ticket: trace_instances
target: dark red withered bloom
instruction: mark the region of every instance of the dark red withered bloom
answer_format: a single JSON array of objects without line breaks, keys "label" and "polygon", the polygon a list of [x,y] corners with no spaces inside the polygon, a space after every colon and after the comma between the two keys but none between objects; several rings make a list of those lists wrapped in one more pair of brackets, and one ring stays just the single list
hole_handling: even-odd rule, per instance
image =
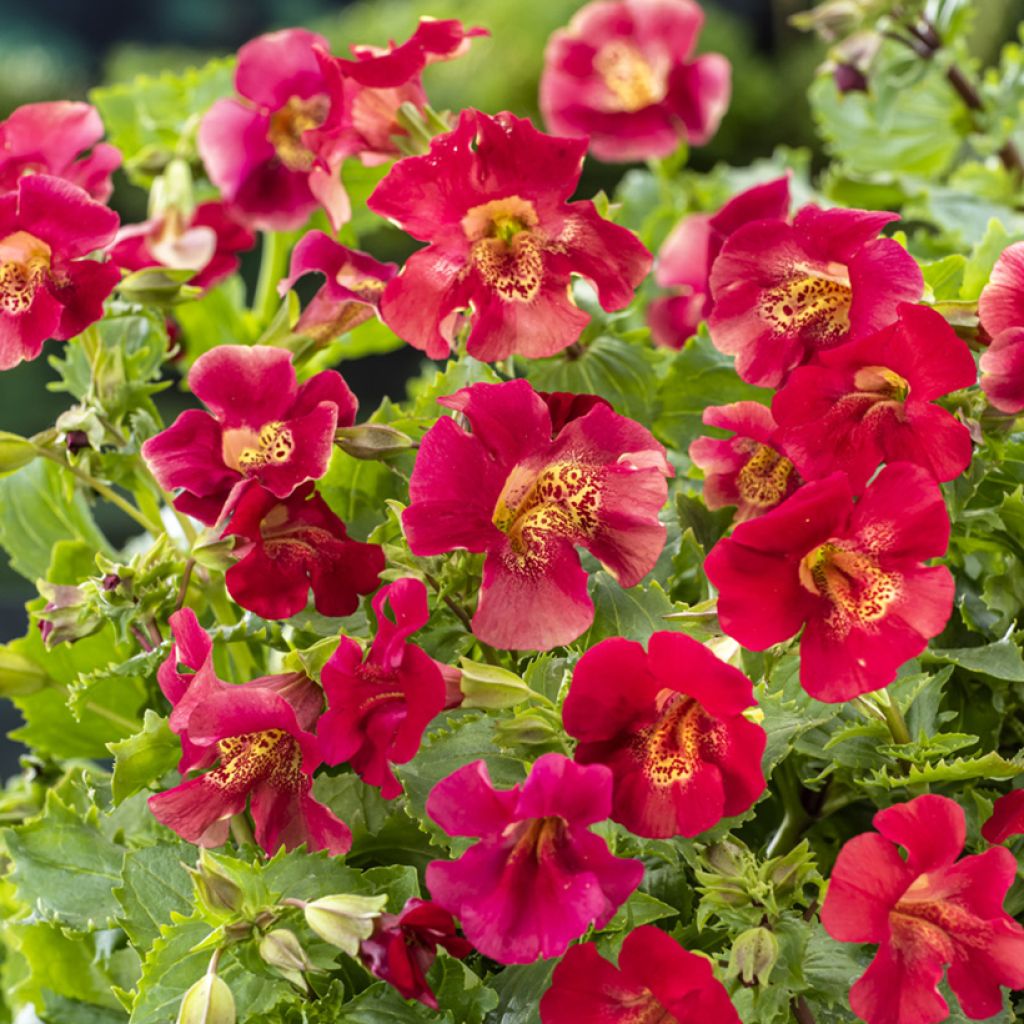
[{"label": "dark red withered bloom", "polygon": [[239,496],[238,484],[254,479],[278,498],[286,498],[302,483],[322,477],[330,461],[336,428],[353,424],[358,403],[340,374],[332,370],[320,372],[299,386],[289,352],[271,347],[222,345],[205,353],[195,361],[188,378],[191,389],[210,411],[185,410],[170,427],[143,443],[142,453],[157,480],[167,491],[178,491],[173,500],[176,508],[212,526],[228,513]]},{"label": "dark red withered bloom", "polygon": [[707,647],[682,633],[656,632],[651,636],[646,653],[641,644],[618,637],[606,639],[587,651],[577,664],[562,712],[566,731],[579,741],[574,756],[580,764],[605,764],[615,780],[611,817],[637,835],[653,838],[699,835],[725,817],[745,812],[766,788],[760,762],[766,743],[765,730],[743,717],[744,710],[755,705],[752,683],[741,672],[717,658]]},{"label": "dark red withered bloom", "polygon": [[102,317],[103,303],[120,279],[120,270],[109,261],[84,258],[112,242],[119,223],[117,214],[89,197],[88,193],[62,179],[43,174],[28,174],[18,179],[15,190],[0,195],[0,370],[9,369],[22,361],[38,358],[46,339],[68,340]]},{"label": "dark red withered bloom", "polygon": [[19,107],[0,123],[0,192],[16,191],[20,177],[31,174],[42,174],[60,178],[81,189],[97,202],[106,203],[113,190],[111,175],[121,164],[121,153],[116,147],[100,141],[105,131],[98,110],[85,102],[57,101],[27,104]]},{"label": "dark red withered bloom", "polygon": [[651,925],[643,925],[632,930],[623,942],[616,967],[599,954],[593,941],[571,947],[554,971],[551,985],[540,1000],[541,1024],[578,1024],[583,1021],[604,1024],[640,1024],[647,1021],[680,1024],[740,1024],[740,1019],[722,983],[715,978],[710,959],[688,951],[663,931]]},{"label": "dark red withered bloom", "polygon": [[[877,943],[880,948],[868,969],[850,990],[850,1006],[868,1024],[936,1024],[947,1019],[950,1007],[937,988],[948,965],[947,981],[967,1018],[982,1019],[994,1015],[1004,1007],[1001,986],[1024,988],[1024,930],[1003,908],[1004,899],[1016,876],[1016,859],[1002,846],[957,860],[965,842],[965,816],[960,806],[944,796],[926,794],[878,812],[872,821],[877,831],[853,837],[839,852],[821,911],[822,924],[832,937],[844,942]],[[897,847],[904,847],[907,859],[902,858]]]},{"label": "dark red withered bloom", "polygon": [[339,132],[326,127],[332,120],[332,106],[340,100],[322,69],[318,52],[325,54],[330,49],[326,38],[296,27],[263,35],[240,47],[234,83],[241,99],[218,99],[203,117],[198,130],[198,148],[208,173],[237,218],[249,228],[273,231],[293,230],[302,226],[317,207],[322,207],[336,230],[350,218],[350,203],[338,174],[345,155]]},{"label": "dark red withered bloom", "polygon": [[1011,836],[1024,834],[1024,789],[1017,789],[999,797],[995,802],[991,817],[982,825],[981,832],[985,839],[994,844],[1003,843]]},{"label": "dark red withered bloom", "polygon": [[428,901],[411,897],[398,915],[382,914],[375,922],[373,935],[361,943],[359,953],[360,959],[371,973],[389,983],[406,999],[415,999],[438,1011],[438,1002],[426,979],[426,973],[435,960],[439,945],[458,960],[472,952],[472,945],[456,933],[454,921],[450,913]]},{"label": "dark red withered bloom", "polygon": [[278,284],[278,291],[283,296],[304,274],[323,274],[324,282],[303,311],[293,330],[320,343],[326,342],[360,325],[377,314],[380,298],[386,284],[397,273],[397,265],[390,263],[382,263],[365,253],[347,248],[320,231],[312,231],[304,235],[291,254],[289,276]]},{"label": "dark red withered bloom", "polygon": [[714,306],[708,320],[712,341],[721,352],[736,356],[736,371],[746,382],[777,388],[790,371],[821,351],[878,331],[896,319],[899,303],[917,301],[923,293],[923,278],[917,263],[897,241],[877,237],[885,225],[899,218],[896,214],[836,208],[824,210],[810,204],[799,210],[792,222],[758,220],[740,227],[726,240],[711,270],[710,285]]},{"label": "dark red withered bloom", "polygon": [[430,620],[425,584],[415,578],[402,578],[381,589],[372,602],[378,625],[374,639],[365,657],[359,643],[343,636],[338,647],[322,670],[321,679],[329,706],[319,722],[318,735],[324,760],[331,765],[347,761],[367,784],[380,787],[382,797],[390,800],[400,795],[403,790],[390,765],[407,763],[417,754],[426,725],[447,705],[448,689],[440,665],[425,652],[407,639]]},{"label": "dark red withered bloom", "polygon": [[779,437],[786,453],[806,479],[816,479],[840,469],[848,474],[855,489],[861,489],[882,462],[907,461],[924,467],[939,481],[951,480],[968,468],[973,448],[968,428],[934,402],[947,393],[974,385],[978,374],[970,351],[941,314],[925,306],[900,305],[897,320],[877,333],[818,354],[816,364],[795,369],[772,401],[772,410],[780,428]]},{"label": "dark red withered bloom", "polygon": [[242,607],[268,619],[286,619],[305,608],[311,588],[317,611],[326,616],[347,616],[357,609],[360,596],[375,591],[386,562],[380,545],[357,542],[348,537],[344,522],[335,515],[310,481],[283,500],[258,485],[248,488],[238,501],[225,534],[243,539],[234,552],[241,559],[226,571],[225,581],[232,598]]},{"label": "dark red withered bloom", "polygon": [[601,306],[609,311],[627,306],[651,265],[651,256],[633,233],[602,218],[591,201],[567,202],[579,181],[586,141],[545,136],[526,121],[505,113],[492,117],[470,109],[462,113],[454,130],[433,140],[428,154],[399,160],[367,201],[370,208],[428,245],[410,256],[399,276],[387,284],[381,302],[381,316],[396,334],[432,358],[446,358],[455,343],[460,311],[471,310],[467,352],[490,362],[516,353],[531,357],[552,356],[577,340],[589,317],[573,303],[568,289],[574,273],[594,283]]},{"label": "dark red withered bloom", "polygon": [[982,328],[993,341],[981,358],[981,386],[992,405],[1008,414],[1024,411],[1024,243],[1018,242],[1006,248],[996,262],[989,280],[979,297],[978,312]]},{"label": "dark red withered bloom", "polygon": [[587,575],[574,548],[578,545],[592,552],[624,588],[637,584],[654,565],[664,544],[665,528],[657,518],[667,493],[666,477],[672,473],[663,448],[643,426],[613,412],[606,402],[597,402],[555,432],[550,405],[522,378],[497,385],[478,384],[439,399],[439,403],[464,415],[473,431],[465,431],[453,418],[441,417],[422,439],[410,485],[410,504],[402,518],[412,552],[418,555],[438,554],[459,548],[487,553],[473,631],[482,641],[504,649],[546,649],[575,640],[593,621],[593,604],[587,592]]},{"label": "dark red withered bloom", "polygon": [[695,0],[595,0],[577,11],[566,29],[555,32],[548,43],[540,86],[540,106],[549,129],[562,135],[589,137],[591,150],[601,161],[622,162],[669,156],[683,141],[702,146],[715,134],[731,96],[731,65],[722,54],[692,55],[705,17]]},{"label": "dark red withered bloom", "polygon": [[800,680],[807,693],[821,701],[838,702],[889,685],[902,663],[918,655],[944,627],[952,610],[954,581],[948,568],[923,563],[946,552],[951,526],[940,489],[927,470],[907,463],[893,463],[883,469],[855,505],[849,480],[842,472],[803,485],[779,507],[737,527],[732,536],[719,541],[705,560],[706,575],[718,591],[718,617],[724,631],[750,650],[761,650],[790,638],[805,626],[800,645]]},{"label": "dark red withered bloom", "polygon": [[754,401],[743,401],[724,406],[709,406],[703,412],[703,422],[708,426],[733,432],[735,436],[725,439],[699,437],[689,447],[689,458],[704,472],[703,493],[705,504],[712,510],[730,506],[736,506],[735,523],[743,522],[776,507],[798,487],[799,479],[792,462],[783,452],[777,425],[770,409]]},{"label": "dark red withered bloom", "polygon": [[589,826],[606,819],[611,809],[612,777],[605,765],[579,765],[560,754],[548,753],[536,760],[526,781],[507,790],[494,790],[484,760],[466,764],[438,783],[428,797],[427,812],[449,835],[475,837],[480,839],[455,861],[432,861],[426,869],[426,883],[435,901],[458,917],[468,940],[483,954],[504,963],[530,963],[538,957],[560,956],[591,924],[602,929],[643,878],[643,863],[638,860],[617,858],[610,853],[605,840],[590,831]]}]

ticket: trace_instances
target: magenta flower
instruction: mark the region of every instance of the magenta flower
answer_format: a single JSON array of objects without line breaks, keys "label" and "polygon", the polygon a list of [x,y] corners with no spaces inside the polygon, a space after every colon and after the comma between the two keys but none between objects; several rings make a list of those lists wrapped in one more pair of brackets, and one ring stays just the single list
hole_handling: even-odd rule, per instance
[{"label": "magenta flower", "polygon": [[[379,627],[365,659],[359,644],[343,635],[339,646],[323,668],[321,677],[329,708],[319,722],[318,735],[325,762],[335,765],[347,760],[367,784],[380,787],[383,798],[392,799],[401,794],[402,788],[389,765],[408,763],[418,752],[423,733],[430,721],[447,705],[448,689],[439,664],[417,646],[406,639],[429,621],[429,611],[424,583],[412,578],[402,578],[381,589],[372,602]],[[385,613],[390,608],[394,623]]]},{"label": "magenta flower", "polygon": [[97,202],[106,203],[113,190],[111,175],[121,164],[121,153],[114,146],[100,142],[105,130],[98,112],[89,103],[58,101],[22,105],[0,124],[0,192],[15,191],[22,175],[42,174],[60,178],[81,189]]},{"label": "magenta flower", "polygon": [[249,228],[276,231],[299,229],[317,207],[322,207],[336,230],[350,218],[349,200],[338,175],[344,155],[335,131],[323,129],[332,120],[332,106],[341,101],[322,71],[318,50],[326,54],[329,45],[323,37],[303,29],[287,29],[258,37],[240,48],[234,84],[242,99],[218,99],[201,120],[198,133],[198,149],[210,177],[237,218]]},{"label": "magenta flower", "polygon": [[604,927],[643,878],[642,861],[613,857],[604,841],[587,827],[607,818],[611,808],[612,774],[604,765],[581,766],[558,754],[548,753],[536,760],[526,781],[508,790],[494,790],[484,760],[469,763],[439,782],[428,796],[427,814],[452,836],[473,836],[480,840],[455,861],[434,861],[427,866],[426,881],[435,902],[459,917],[468,940],[483,954],[504,963],[530,963],[538,957],[560,956],[589,926]]},{"label": "magenta flower", "polygon": [[705,16],[694,0],[596,0],[579,9],[566,29],[554,32],[548,44],[540,87],[540,106],[549,129],[561,135],[589,136],[591,150],[601,161],[622,162],[669,156],[683,139],[693,145],[704,145],[714,134],[728,106],[731,92],[731,69],[728,60],[719,54],[692,55]]},{"label": "magenta flower", "polygon": [[458,311],[471,310],[467,352],[490,362],[516,353],[532,357],[551,356],[577,340],[589,317],[573,303],[568,289],[573,273],[593,281],[602,307],[609,310],[625,308],[650,267],[650,254],[632,233],[599,217],[592,201],[566,202],[578,184],[586,142],[543,135],[526,120],[504,113],[493,117],[471,110],[462,112],[455,130],[432,140],[429,154],[399,160],[370,197],[368,206],[416,238],[431,243],[409,257],[400,275],[387,285],[381,301],[381,317],[399,336],[434,359],[448,356],[459,328]]},{"label": "magenta flower", "polygon": [[1024,789],[1015,789],[995,800],[991,816],[982,826],[981,831],[984,838],[994,844],[1005,842],[1011,836],[1024,834]]},{"label": "magenta flower", "polygon": [[85,191],[58,178],[43,174],[28,174],[18,179],[16,190],[0,195],[0,371],[38,357],[46,339],[68,340],[102,317],[104,302],[120,279],[120,270],[110,262],[83,258],[111,244],[118,226],[118,215],[90,198]]},{"label": "magenta flower", "polygon": [[986,334],[994,340],[980,359],[982,389],[993,406],[1006,413],[1017,413],[1024,409],[1024,243],[1018,242],[1006,248],[998,258],[988,282],[982,291],[978,305],[980,323]]},{"label": "magenta flower", "polygon": [[413,553],[431,556],[458,548],[487,553],[478,605],[472,624],[476,637],[499,648],[544,650],[573,641],[593,620],[593,605],[587,593],[587,575],[574,548],[585,547],[625,588],[635,585],[652,569],[665,542],[665,528],[657,519],[667,493],[666,477],[672,474],[662,447],[643,426],[613,412],[606,403],[596,403],[555,431],[549,406],[524,379],[498,384],[477,384],[440,399],[439,403],[464,415],[473,430],[468,433],[451,418],[443,417],[423,437],[410,484],[410,502],[402,521]]},{"label": "magenta flower", "polygon": [[237,485],[251,478],[279,498],[287,498],[300,484],[323,476],[330,460],[336,427],[353,424],[358,403],[341,376],[334,370],[323,371],[299,386],[289,353],[281,348],[222,345],[198,357],[189,374],[189,386],[210,411],[185,410],[170,427],[145,442],[141,452],[163,489],[176,492],[174,507],[212,526],[229,513],[240,495]]}]

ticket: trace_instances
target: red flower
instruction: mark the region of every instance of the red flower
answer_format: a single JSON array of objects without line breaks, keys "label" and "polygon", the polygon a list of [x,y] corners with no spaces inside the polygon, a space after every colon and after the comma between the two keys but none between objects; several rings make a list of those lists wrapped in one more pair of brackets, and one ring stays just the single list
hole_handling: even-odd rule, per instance
[{"label": "red flower", "polygon": [[799,481],[791,460],[784,455],[778,436],[778,427],[769,408],[752,401],[741,401],[730,405],[706,407],[703,414],[704,425],[735,432],[730,439],[700,437],[690,445],[689,454],[694,464],[704,472],[703,493],[705,503],[710,510],[736,505],[735,522],[743,522],[776,507],[797,488]]},{"label": "red flower", "polygon": [[857,339],[887,326],[896,316],[899,303],[918,301],[923,291],[923,277],[915,260],[894,240],[876,237],[885,225],[899,218],[893,213],[838,209],[823,210],[809,204],[798,212],[792,225],[779,221],[758,220],[739,228],[727,239],[711,271],[710,283],[714,306],[708,321],[713,343],[723,353],[735,355],[737,373],[750,383],[774,388],[783,382],[788,372],[822,350]]},{"label": "red flower", "polygon": [[[381,589],[372,602],[379,626],[365,660],[360,645],[345,636],[322,670],[321,680],[330,706],[320,720],[318,735],[325,761],[331,765],[347,761],[367,784],[380,787],[384,799],[395,799],[403,790],[389,765],[407,763],[417,754],[425,727],[445,707],[449,692],[440,665],[418,646],[407,642],[407,638],[427,623],[429,614],[425,585],[415,578],[402,578]],[[385,614],[386,605],[390,608],[394,622]]]},{"label": "red flower", "polygon": [[444,416],[423,437],[410,484],[411,503],[402,520],[413,553],[430,556],[458,548],[487,553],[473,631],[483,641],[503,649],[546,649],[573,641],[593,620],[593,604],[587,594],[587,576],[574,549],[577,544],[592,552],[625,588],[635,585],[651,570],[664,544],[665,530],[657,518],[667,494],[666,476],[672,475],[663,450],[646,429],[599,402],[555,433],[548,405],[523,379],[499,384],[477,384],[440,399],[440,404],[460,412],[470,422],[472,434]]},{"label": "red flower", "polygon": [[926,307],[904,304],[899,307],[897,321],[870,336],[818,354],[817,365],[796,368],[772,401],[772,410],[780,426],[781,445],[805,478],[814,479],[840,469],[847,473],[855,490],[861,490],[881,462],[905,461],[920,465],[941,481],[953,479],[965,470],[972,456],[972,443],[967,427],[933,402],[944,394],[973,385],[978,375],[971,352],[939,313]]},{"label": "red flower", "polygon": [[657,299],[649,306],[648,319],[656,344],[680,349],[708,316],[712,307],[709,279],[710,271],[726,239],[741,226],[755,220],[767,219],[786,220],[789,204],[789,177],[784,176],[738,193],[715,214],[693,214],[680,221],[663,243],[656,260],[655,281],[660,287],[678,290],[677,295]]},{"label": "red flower", "polygon": [[725,817],[745,812],[766,788],[760,762],[766,743],[765,730],[743,718],[743,709],[756,705],[750,680],[694,639],[679,633],[655,632],[649,640],[647,654],[640,644],[617,637],[606,639],[585,653],[576,667],[562,713],[566,731],[579,741],[574,758],[581,764],[601,763],[609,768],[615,781],[611,817],[637,835],[652,838],[699,835]]},{"label": "red flower", "polygon": [[918,655],[946,624],[952,609],[954,582],[947,567],[926,567],[923,561],[946,553],[950,524],[939,487],[924,469],[905,463],[893,463],[882,470],[855,506],[849,479],[841,473],[805,485],[779,507],[736,528],[732,536],[718,542],[705,561],[705,573],[719,591],[718,614],[723,630],[750,650],[761,650],[790,638],[806,623],[800,646],[800,680],[807,692],[821,701],[838,702],[889,685],[902,663]]},{"label": "red flower", "polygon": [[601,218],[591,201],[566,202],[578,183],[586,142],[545,136],[527,121],[505,113],[491,117],[473,110],[463,112],[454,131],[433,139],[429,154],[399,160],[370,197],[368,206],[416,238],[432,243],[409,257],[401,274],[387,285],[381,301],[381,316],[398,335],[434,359],[448,356],[458,327],[457,311],[472,309],[467,351],[481,360],[495,361],[516,353],[532,357],[551,356],[576,341],[589,318],[572,301],[568,290],[572,273],[592,280],[605,310],[625,308],[650,267],[650,254],[632,233]]},{"label": "red flower", "polygon": [[1024,834],[1024,789],[1017,789],[999,797],[995,802],[991,816],[980,829],[983,837],[991,843],[996,844],[1004,842],[1010,836]]},{"label": "red flower", "polygon": [[197,271],[188,283],[199,288],[210,288],[238,270],[239,264],[237,253],[252,248],[256,241],[253,233],[236,222],[221,201],[199,204],[186,224],[176,210],[168,210],[163,216],[121,228],[109,254],[118,266],[130,271],[156,266]]},{"label": "red flower", "polygon": [[308,482],[283,500],[259,486],[248,488],[238,502],[225,535],[235,535],[249,541],[235,550],[241,559],[226,572],[225,581],[230,594],[239,605],[267,619],[284,619],[296,614],[306,607],[309,590],[313,589],[315,608],[325,616],[347,616],[358,608],[359,596],[376,590],[386,562],[380,545],[360,543],[349,538],[344,524]]},{"label": "red flower", "polygon": [[380,297],[387,282],[396,275],[396,264],[379,262],[369,255],[343,246],[321,231],[311,231],[302,238],[292,252],[289,276],[278,284],[278,291],[283,296],[303,276],[310,273],[322,274],[326,279],[304,310],[294,328],[294,332],[310,338],[319,343],[328,341],[358,326],[377,314]]},{"label": "red flower", "polygon": [[456,861],[433,861],[427,866],[426,882],[436,902],[459,917],[468,940],[482,953],[503,963],[530,963],[538,957],[560,956],[591,925],[602,929],[642,879],[644,866],[640,861],[613,857],[604,840],[593,834],[587,826],[607,819],[611,805],[612,773],[603,765],[580,766],[559,754],[548,753],[536,760],[526,781],[507,790],[494,790],[484,760],[469,763],[439,782],[429,794],[426,812],[451,835],[480,838]]},{"label": "red flower", "polygon": [[647,1021],[680,1024],[740,1024],[740,1019],[723,985],[714,976],[710,960],[688,951],[660,929],[645,924],[632,930],[623,942],[616,967],[598,953],[596,944],[589,942],[570,948],[554,971],[551,985],[540,1000],[541,1024],[577,1024],[582,1021],[598,1024],[639,1024]]},{"label": "red flower", "polygon": [[16,190],[0,195],[0,370],[11,368],[22,361],[36,359],[48,337],[66,341],[103,316],[103,303],[121,277],[118,268],[109,262],[82,258],[112,242],[118,225],[118,215],[90,198],[83,190],[60,179],[42,174],[28,174],[18,180]]},{"label": "red flower", "polygon": [[1003,412],[1014,414],[1024,410],[1024,326],[1005,330],[998,335],[982,355],[979,362],[981,373],[980,386],[992,405]]},{"label": "red flower", "polygon": [[603,161],[624,162],[670,155],[683,139],[693,145],[703,145],[713,136],[727,108],[731,91],[731,69],[727,58],[715,53],[690,58],[703,23],[703,12],[694,0],[596,0],[576,12],[567,29],[555,32],[548,43],[540,88],[540,106],[549,129],[562,135],[589,136],[591,151]]},{"label": "red flower", "polygon": [[360,944],[360,958],[370,972],[393,986],[403,998],[418,1000],[434,1010],[439,1009],[437,1000],[426,979],[426,973],[436,958],[438,945],[442,947],[451,955],[460,959],[472,952],[471,944],[457,935],[451,914],[429,901],[411,897],[398,915],[382,914],[376,921],[373,935]]},{"label": "red flower", "polygon": [[288,352],[273,347],[222,345],[198,357],[189,374],[189,387],[211,412],[185,410],[170,427],[143,443],[142,453],[163,489],[182,491],[173,499],[176,508],[210,525],[217,523],[239,498],[237,484],[252,478],[280,499],[288,497],[301,483],[323,476],[330,460],[336,427],[353,424],[358,403],[341,376],[334,370],[323,371],[299,386]]},{"label": "red flower", "polygon": [[1024,243],[1017,243],[1006,248],[996,262],[989,280],[979,297],[978,309],[981,326],[994,341],[981,358],[981,386],[993,406],[1007,413],[1016,413],[1024,409]]},{"label": "red flower", "polygon": [[57,101],[22,105],[0,124],[0,192],[17,190],[20,177],[29,174],[42,174],[60,178],[81,189],[97,202],[106,203],[113,190],[111,175],[121,162],[121,154],[114,146],[99,142],[105,131],[97,110],[85,102]]},{"label": "red flower", "polygon": [[242,99],[218,99],[201,120],[198,133],[198,148],[211,180],[217,186],[239,220],[252,229],[279,231],[299,229],[318,206],[323,207],[336,230],[351,217],[348,198],[338,174],[345,154],[334,131],[324,129],[332,119],[332,106],[340,100],[322,71],[318,50],[327,51],[329,43],[321,36],[303,29],[287,29],[258,37],[240,48],[234,84]]},{"label": "red flower", "polygon": [[[948,964],[948,981],[966,1016],[976,1020],[993,1016],[1004,1006],[1000,986],[1024,987],[1024,929],[1002,909],[1003,900],[1016,875],[1016,863],[1009,851],[999,847],[957,860],[965,841],[964,811],[949,798],[928,794],[878,812],[872,820],[877,832],[859,835],[847,842],[838,855],[821,912],[822,923],[832,937],[844,942],[877,943],[880,949],[865,974],[851,987],[850,1006],[867,1024],[935,1024],[948,1018],[949,1008],[937,987]],[[900,857],[898,845],[906,849],[906,860]]]}]

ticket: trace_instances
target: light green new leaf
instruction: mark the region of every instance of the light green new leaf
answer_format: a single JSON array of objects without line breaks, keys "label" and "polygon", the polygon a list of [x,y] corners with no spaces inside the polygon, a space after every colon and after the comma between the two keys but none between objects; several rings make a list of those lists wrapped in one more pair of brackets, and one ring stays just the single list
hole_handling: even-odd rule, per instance
[{"label": "light green new leaf", "polygon": [[181,740],[169,729],[166,719],[147,708],[145,712],[143,730],[118,742],[108,744],[108,749],[115,759],[112,781],[113,800],[117,804],[150,784],[175,767],[181,754]]}]

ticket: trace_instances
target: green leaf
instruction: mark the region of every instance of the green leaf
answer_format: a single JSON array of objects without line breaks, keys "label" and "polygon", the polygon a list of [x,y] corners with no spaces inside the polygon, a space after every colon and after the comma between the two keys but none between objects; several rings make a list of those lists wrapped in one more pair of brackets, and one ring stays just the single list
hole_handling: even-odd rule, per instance
[{"label": "green leaf", "polygon": [[248,345],[255,341],[256,327],[245,306],[245,285],[240,277],[234,276],[206,293],[197,301],[183,304],[175,309],[175,319],[180,325],[187,341],[187,361],[194,361],[198,356],[220,344],[241,344]]},{"label": "green leaf", "polygon": [[589,630],[572,644],[584,650],[603,639],[616,636],[646,642],[653,632],[673,629],[673,623],[664,617],[677,609],[656,580],[627,589],[622,588],[611,575],[602,570],[591,576],[590,589],[595,609],[594,621]]},{"label": "green leaf", "polygon": [[1024,660],[1019,649],[1008,635],[997,641],[980,647],[948,649],[929,648],[921,655],[922,661],[933,661],[954,665],[971,672],[1010,682],[1024,682]]},{"label": "green leaf", "polygon": [[636,927],[669,917],[678,916],[678,909],[642,891],[634,891],[603,930],[608,931],[630,931]]},{"label": "green leaf", "polygon": [[419,1002],[404,1000],[388,983],[380,982],[371,986],[338,1009],[337,1021],[347,1024],[413,1024],[413,1022],[424,1022],[437,1021],[437,1014]]},{"label": "green leaf", "polygon": [[984,236],[974,247],[964,266],[962,283],[959,298],[966,300],[977,300],[990,277],[993,268],[999,256],[1013,240],[1000,220],[992,217],[988,222]]},{"label": "green leaf", "polygon": [[106,744],[115,760],[112,781],[113,798],[115,803],[119,803],[160,778],[175,767],[181,754],[181,741],[170,729],[165,718],[148,709],[145,712],[143,731],[117,742]]},{"label": "green leaf", "polygon": [[407,486],[404,480],[386,465],[381,462],[355,458],[336,448],[326,474],[319,482],[318,488],[322,496],[331,508],[345,523],[354,538],[363,539],[387,518],[386,500],[407,500]]},{"label": "green leaf", "polygon": [[905,776],[885,769],[873,771],[870,781],[885,790],[892,790],[924,783],[930,784],[969,781],[979,779],[1006,780],[1024,773],[1024,764],[1017,761],[1008,761],[994,751],[976,757],[960,758],[950,761],[939,761],[923,765],[911,765]]},{"label": "green leaf", "polygon": [[485,1015],[497,1005],[498,997],[494,990],[483,983],[480,977],[461,961],[442,953],[435,962],[429,976],[429,981],[436,996],[443,1016],[454,1024],[482,1024]]},{"label": "green leaf", "polygon": [[507,967],[494,978],[492,986],[498,994],[498,1005],[487,1017],[487,1024],[540,1024],[539,1005],[540,998],[547,989],[557,960],[551,959],[538,961],[529,965],[515,965]]},{"label": "green leaf", "polygon": [[965,256],[957,253],[932,262],[920,264],[926,286],[931,289],[935,301],[952,301],[961,298],[961,294],[967,261]]},{"label": "green leaf", "polygon": [[161,927],[170,923],[172,913],[187,915],[192,909],[192,883],[182,864],[195,860],[195,847],[187,843],[178,841],[126,851],[120,887],[113,892],[120,906],[119,923],[139,952],[147,950],[159,936]]}]

